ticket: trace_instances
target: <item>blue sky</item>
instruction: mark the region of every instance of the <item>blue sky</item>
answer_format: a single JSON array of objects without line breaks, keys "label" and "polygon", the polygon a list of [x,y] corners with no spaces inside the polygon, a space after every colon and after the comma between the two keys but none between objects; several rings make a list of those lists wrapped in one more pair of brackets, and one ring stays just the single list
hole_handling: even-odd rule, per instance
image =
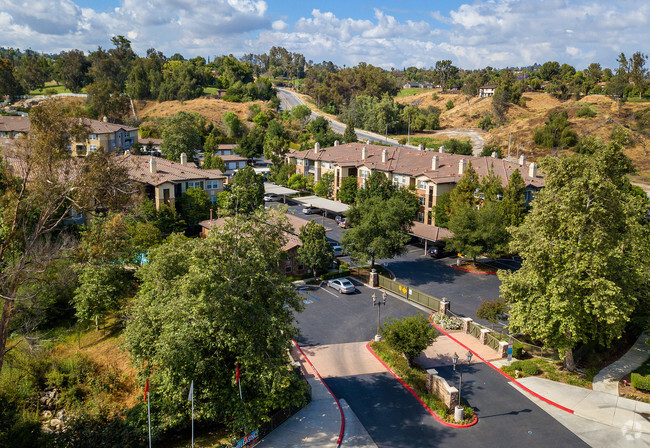
[{"label": "blue sky", "polygon": [[303,53],[307,59],[315,61],[330,60],[339,65],[355,65],[362,61],[387,68],[411,66],[430,67],[438,60],[449,59],[462,68],[519,66],[551,60],[570,63],[580,70],[593,61],[612,68],[620,51],[629,55],[638,50],[649,53],[650,31],[650,2],[643,0],[478,0],[465,1],[415,0],[406,2],[339,0],[322,2],[289,0],[30,0],[29,5],[23,0],[0,0],[0,46],[55,52],[76,48],[90,52],[99,46],[110,47],[110,36],[126,35],[138,54],[144,54],[148,48],[155,48],[168,55],[178,52],[187,57],[267,52],[271,46],[282,46],[291,51]]}]

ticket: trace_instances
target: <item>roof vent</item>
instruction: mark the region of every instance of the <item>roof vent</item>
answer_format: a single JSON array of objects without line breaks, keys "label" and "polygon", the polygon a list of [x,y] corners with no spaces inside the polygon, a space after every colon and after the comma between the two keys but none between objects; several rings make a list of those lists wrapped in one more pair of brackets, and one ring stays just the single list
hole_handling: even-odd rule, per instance
[{"label": "roof vent", "polygon": [[387,156],[388,152],[387,149],[383,149],[382,152],[382,163],[386,163],[387,161]]},{"label": "roof vent", "polygon": [[107,116],[103,116],[102,121],[102,122],[107,123],[108,123],[108,120]]},{"label": "roof vent", "polygon": [[431,168],[434,172],[435,171],[439,169],[439,157],[438,155],[434,155],[432,159],[432,163]]},{"label": "roof vent", "polygon": [[465,167],[466,164],[465,159],[461,159],[459,162],[459,167],[458,174],[463,176]]},{"label": "roof vent", "polygon": [[153,157],[150,157],[149,163],[150,173],[152,174],[156,174],[157,172],[157,163],[156,158],[152,156]]},{"label": "roof vent", "polygon": [[317,154],[320,150],[320,143],[318,142],[316,142],[314,146],[314,153]]},{"label": "roof vent", "polygon": [[362,149],[362,160],[366,160],[367,156],[367,148],[365,145]]},{"label": "roof vent", "polygon": [[339,145],[339,141],[337,140],[334,141],[334,146],[338,146]]},{"label": "roof vent", "polygon": [[534,178],[537,176],[537,165],[535,162],[531,162],[529,166],[529,177]]}]

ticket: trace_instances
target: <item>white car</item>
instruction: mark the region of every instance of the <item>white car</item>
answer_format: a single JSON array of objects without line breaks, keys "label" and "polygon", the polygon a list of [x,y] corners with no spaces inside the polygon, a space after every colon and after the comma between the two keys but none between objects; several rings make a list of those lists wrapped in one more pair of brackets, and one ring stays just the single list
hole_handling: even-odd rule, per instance
[{"label": "white car", "polygon": [[318,208],[311,206],[306,206],[302,211],[303,213],[307,215],[315,213],[318,213],[320,210]]},{"label": "white car", "polygon": [[353,283],[349,279],[345,278],[338,278],[340,279],[335,279],[328,281],[328,286],[338,291],[342,294],[350,294],[355,293],[356,289]]},{"label": "white car", "polygon": [[278,201],[280,198],[276,194],[268,193],[264,195],[264,200],[265,202]]}]

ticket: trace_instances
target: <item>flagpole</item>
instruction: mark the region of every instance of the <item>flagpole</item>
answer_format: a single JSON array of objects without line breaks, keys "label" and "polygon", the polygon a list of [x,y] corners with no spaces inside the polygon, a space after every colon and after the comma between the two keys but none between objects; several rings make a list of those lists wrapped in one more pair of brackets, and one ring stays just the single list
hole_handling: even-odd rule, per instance
[{"label": "flagpole", "polygon": [[148,391],[147,395],[148,415],[148,420],[149,440],[149,448],[153,447],[152,446],[151,431],[151,427],[150,408],[150,394]]}]

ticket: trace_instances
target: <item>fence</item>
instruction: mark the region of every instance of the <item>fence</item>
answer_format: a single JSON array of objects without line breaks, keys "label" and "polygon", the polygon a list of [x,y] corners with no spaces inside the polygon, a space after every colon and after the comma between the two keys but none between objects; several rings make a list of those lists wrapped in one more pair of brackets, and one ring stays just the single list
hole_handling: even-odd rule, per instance
[{"label": "fence", "polygon": [[379,278],[379,286],[409,300],[417,303],[435,311],[439,311],[441,300],[437,298],[414,289],[380,275]]},{"label": "fence", "polygon": [[486,333],[486,345],[498,352],[500,347],[499,344],[500,340],[497,337],[490,333]]},{"label": "fence", "polygon": [[350,275],[367,284],[370,283],[370,271],[366,269],[361,269],[353,267],[351,268],[350,269]]}]

